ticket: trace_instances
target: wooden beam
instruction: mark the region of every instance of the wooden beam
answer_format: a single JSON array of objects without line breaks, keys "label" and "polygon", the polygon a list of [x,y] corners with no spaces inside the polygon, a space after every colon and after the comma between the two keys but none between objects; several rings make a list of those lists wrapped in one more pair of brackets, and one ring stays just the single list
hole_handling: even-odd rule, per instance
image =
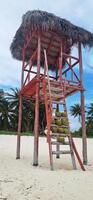
[{"label": "wooden beam", "polygon": [[86,132],[85,117],[85,110],[84,95],[83,80],[83,69],[82,60],[82,56],[81,43],[79,43],[78,46],[79,60],[80,75],[81,87],[82,87],[81,94],[81,114],[82,128],[82,143],[83,157],[83,163],[87,165],[87,161],[88,163],[87,158],[87,139]]},{"label": "wooden beam", "polygon": [[20,95],[19,100],[19,115],[18,119],[19,117],[18,122],[18,126],[17,139],[17,146],[16,159],[20,159],[20,145],[21,141],[20,143],[21,135],[22,121],[22,95]]},{"label": "wooden beam", "polygon": [[[26,70],[24,71],[32,73],[35,74],[37,74],[37,72],[30,70],[32,71]],[[56,80],[56,78],[52,76],[48,76],[51,78],[52,78]],[[40,73],[41,76],[45,75],[41,73]],[[46,76],[47,76],[47,75],[46,74]]]},{"label": "wooden beam", "polygon": [[[16,159],[20,159],[20,145],[21,141],[20,143],[21,135],[22,121],[22,95],[19,95],[19,107],[18,120],[18,124],[17,139],[17,148],[16,155]],[[23,86],[24,76],[24,72],[23,68],[24,70],[25,58],[25,50],[24,48],[22,53],[23,57],[22,69],[21,76],[21,90]]]},{"label": "wooden beam", "polygon": [[40,75],[40,62],[41,46],[41,40],[40,33],[38,33],[38,42],[37,57],[37,77],[36,90],[36,94],[35,109],[35,115],[34,130],[34,154],[33,165],[36,166],[38,165],[38,156],[39,140],[39,94],[40,80],[39,81]]},{"label": "wooden beam", "polygon": [[26,49],[31,41],[32,41],[34,35],[35,36],[36,35],[36,31],[32,32],[32,36],[30,32],[30,35],[27,34],[26,40],[28,41],[25,41],[24,48]]},{"label": "wooden beam", "polygon": [[62,73],[63,75],[70,70],[76,65],[80,62],[78,61],[77,61],[74,63]]},{"label": "wooden beam", "polygon": [[62,80],[62,69],[63,65],[62,67],[63,63],[62,60],[63,62],[63,43],[61,39],[60,49],[60,53],[59,62],[59,77],[61,82]]},{"label": "wooden beam", "polygon": [[31,56],[31,57],[28,62],[24,65],[24,71],[26,68],[29,64],[34,58],[36,56],[37,50],[38,49],[36,49]]}]

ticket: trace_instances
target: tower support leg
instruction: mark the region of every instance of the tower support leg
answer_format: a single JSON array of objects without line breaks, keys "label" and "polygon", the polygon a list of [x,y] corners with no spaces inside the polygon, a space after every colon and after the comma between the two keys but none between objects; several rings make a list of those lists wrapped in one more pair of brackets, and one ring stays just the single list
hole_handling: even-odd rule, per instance
[{"label": "tower support leg", "polygon": [[81,94],[81,112],[82,126],[82,145],[83,149],[82,147],[83,160],[83,164],[87,165],[87,140],[86,131],[85,118],[85,111],[84,98],[84,92],[82,89]]},{"label": "tower support leg", "polygon": [[83,81],[83,71],[82,56],[81,43],[79,43],[78,46],[79,57],[79,61],[80,75],[80,81],[81,87],[82,89],[80,93],[81,93],[81,118],[82,132],[82,150],[83,152],[82,151],[83,155],[83,164],[86,164],[87,166],[87,140],[86,131],[85,116],[85,109],[84,96]]},{"label": "tower support leg", "polygon": [[[56,145],[56,150],[58,152],[60,151],[60,145],[59,144]],[[57,112],[59,112],[59,105],[57,104],[57,107],[56,110]],[[59,153],[58,154],[56,154],[56,158],[60,158],[60,154]],[[58,138],[57,138],[57,141],[58,141]],[[58,136],[59,137],[59,136]]]},{"label": "tower support leg", "polygon": [[19,103],[19,111],[18,122],[18,126],[17,139],[17,146],[16,159],[20,159],[20,145],[21,141],[20,143],[21,136],[21,132],[22,122],[22,97],[20,94]]},{"label": "tower support leg", "polygon": [[35,115],[34,130],[34,152],[33,165],[36,166],[38,165],[38,155],[39,141],[39,89],[40,85],[39,81],[40,75],[40,50],[41,52],[40,47],[40,36],[38,33],[38,43],[37,58],[37,79],[36,90],[36,94],[35,109]]}]

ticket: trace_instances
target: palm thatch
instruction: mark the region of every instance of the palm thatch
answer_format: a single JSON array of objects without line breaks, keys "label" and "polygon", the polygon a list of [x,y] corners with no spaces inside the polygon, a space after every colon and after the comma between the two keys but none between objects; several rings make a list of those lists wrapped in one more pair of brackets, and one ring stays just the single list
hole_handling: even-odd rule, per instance
[{"label": "palm thatch", "polygon": [[[59,37],[56,37],[56,41],[58,44],[60,44],[60,42],[59,38],[62,37],[66,38],[66,48],[65,52],[70,50],[74,43],[81,42],[85,48],[85,46],[93,47],[93,34],[86,30],[80,27],[74,25],[68,21],[59,17],[58,17],[53,14],[47,12],[36,10],[33,11],[28,11],[24,16],[23,14],[22,22],[21,26],[19,28],[16,33],[10,48],[12,54],[15,59],[22,60],[22,48],[23,48],[26,37],[26,34],[29,32],[37,31],[38,30],[42,31],[42,52],[44,47],[46,50],[51,40],[51,33],[57,33],[55,34]],[[30,58],[31,54],[31,49],[32,51],[36,49],[37,41],[37,40],[36,36],[35,36],[28,47],[26,52],[26,56],[25,57],[26,61]],[[55,53],[53,55],[49,55],[52,57],[56,59],[57,54],[58,56],[59,49],[59,45],[58,45],[55,51],[55,49],[54,48]],[[45,41],[45,44],[44,42],[46,35],[47,37],[47,45]],[[50,65],[53,64],[51,60]],[[43,62],[43,56],[42,58],[42,64]]]}]

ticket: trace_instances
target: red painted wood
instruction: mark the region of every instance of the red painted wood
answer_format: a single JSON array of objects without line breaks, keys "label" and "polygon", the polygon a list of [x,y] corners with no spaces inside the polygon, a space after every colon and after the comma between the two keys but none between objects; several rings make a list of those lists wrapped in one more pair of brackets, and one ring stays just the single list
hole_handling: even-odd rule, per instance
[{"label": "red painted wood", "polygon": [[77,150],[74,142],[72,138],[72,144],[74,151],[79,163],[82,170],[85,171],[85,169],[80,157]]},{"label": "red painted wood", "polygon": [[40,34],[38,32],[38,43],[37,58],[37,75],[36,79],[37,77],[36,90],[36,94],[35,109],[35,115],[34,130],[34,156],[33,165],[36,166],[38,165],[38,155],[39,141],[39,90],[40,84],[39,80],[40,76],[40,60],[41,46]]},{"label": "red painted wood", "polygon": [[84,95],[83,80],[83,71],[82,58],[82,54],[81,45],[79,42],[78,46],[79,58],[79,62],[80,76],[81,88],[82,86],[81,95],[81,113],[82,127],[82,143],[83,149],[82,147],[83,151],[83,163],[86,164],[87,164],[88,160],[87,162],[87,138],[86,131],[85,116],[85,108]]}]

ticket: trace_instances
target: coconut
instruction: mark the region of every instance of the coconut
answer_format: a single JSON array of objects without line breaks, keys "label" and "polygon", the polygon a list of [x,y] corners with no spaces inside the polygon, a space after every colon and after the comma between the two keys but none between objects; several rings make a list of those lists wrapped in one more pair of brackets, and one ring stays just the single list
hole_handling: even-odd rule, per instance
[{"label": "coconut", "polygon": [[57,127],[51,127],[51,131],[54,133],[57,133]]},{"label": "coconut", "polygon": [[55,113],[57,117],[61,117],[61,112],[57,112]]},{"label": "coconut", "polygon": [[58,133],[63,133],[63,128],[59,127],[57,129]]},{"label": "coconut", "polygon": [[62,119],[61,121],[63,126],[64,124],[65,126],[68,125],[68,120],[66,119]]},{"label": "coconut", "polygon": [[58,119],[55,121],[56,125],[61,126],[62,124],[62,123],[61,119]]},{"label": "coconut", "polygon": [[61,116],[64,117],[66,117],[66,115],[67,117],[66,112],[61,112]]},{"label": "coconut", "polygon": [[63,144],[65,143],[65,138],[63,137],[58,137],[57,140],[57,142],[59,142]]},{"label": "coconut", "polygon": [[64,134],[68,134],[68,129],[67,128],[63,128],[63,132]]}]

